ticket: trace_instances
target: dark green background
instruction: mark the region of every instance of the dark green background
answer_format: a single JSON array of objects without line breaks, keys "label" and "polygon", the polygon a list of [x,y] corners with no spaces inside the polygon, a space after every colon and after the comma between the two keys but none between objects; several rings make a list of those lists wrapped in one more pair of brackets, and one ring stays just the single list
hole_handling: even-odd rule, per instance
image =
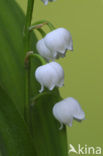
[{"label": "dark green background", "polygon": [[[56,2],[50,3],[45,7],[41,1],[42,0],[35,0],[35,4],[33,17],[33,21],[43,19],[47,19],[53,23],[57,27],[64,27],[68,29],[71,33],[73,38],[74,46],[74,53],[68,52],[66,57],[57,61],[63,66],[65,73],[65,86],[62,88],[60,90],[62,97],[65,98],[71,96],[77,99],[80,103],[86,114],[86,120],[81,123],[82,124],[74,122],[73,127],[68,129],[68,135],[69,143],[72,143],[76,148],[78,144],[84,145],[86,144],[89,146],[99,146],[103,147],[103,102],[103,44],[103,0],[57,0]],[[17,0],[17,1],[25,11],[26,9],[26,0]]]}]

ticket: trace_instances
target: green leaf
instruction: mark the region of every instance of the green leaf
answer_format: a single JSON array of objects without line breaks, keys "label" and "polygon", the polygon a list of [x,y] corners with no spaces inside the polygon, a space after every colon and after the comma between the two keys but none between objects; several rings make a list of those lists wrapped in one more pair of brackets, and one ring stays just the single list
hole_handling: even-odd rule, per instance
[{"label": "green leaf", "polygon": [[32,139],[29,133],[29,131],[24,121],[24,120],[20,114],[17,110],[15,106],[11,100],[2,88],[0,86],[0,143],[2,144],[1,151],[2,149],[2,154],[8,156],[36,156],[36,153],[35,153]]},{"label": "green leaf", "polygon": [[[23,112],[24,106],[25,94],[24,96],[25,84],[25,78],[24,61],[25,53],[24,55],[23,38],[23,33],[25,17],[23,13],[19,7],[14,0],[0,0],[0,59],[0,83],[5,89],[11,98],[14,103],[15,103],[19,110]],[[36,44],[32,44],[36,39],[34,35],[32,34],[31,33],[32,38],[31,39],[31,43],[34,49],[34,45]]]}]

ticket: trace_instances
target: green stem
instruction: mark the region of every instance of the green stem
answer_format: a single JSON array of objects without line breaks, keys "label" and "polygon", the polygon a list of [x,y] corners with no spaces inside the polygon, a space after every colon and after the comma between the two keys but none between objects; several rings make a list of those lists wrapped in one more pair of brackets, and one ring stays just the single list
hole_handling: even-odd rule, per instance
[{"label": "green stem", "polygon": [[46,63],[46,62],[41,56],[37,54],[33,54],[32,57],[36,57],[37,59],[41,61],[42,65],[45,65]]},{"label": "green stem", "polygon": [[46,23],[44,24],[48,25],[48,27],[49,27],[51,31],[55,29],[54,25],[50,22],[46,20],[40,20],[42,21],[38,21],[32,24],[32,26],[28,29],[30,29],[35,26],[39,24],[41,24]]},{"label": "green stem", "polygon": [[41,64],[44,65],[46,64],[46,62],[44,58],[39,55],[34,53],[33,51],[30,51],[26,53],[25,62],[24,60],[25,66],[25,68],[28,68],[28,64],[31,59],[32,58],[36,58],[41,61]]},{"label": "green stem", "polygon": [[30,35],[29,28],[31,25],[32,15],[34,3],[34,0],[28,0],[27,9],[26,17],[24,30],[24,34],[25,46],[25,52],[29,51],[30,50],[29,47],[30,49],[29,45]]},{"label": "green stem", "polygon": [[[31,25],[32,15],[34,3],[34,0],[28,0],[27,9],[25,24],[24,29],[24,47],[25,55],[29,50],[30,52],[30,45],[29,47],[30,39],[30,35],[29,28]],[[30,62],[29,60],[28,67],[26,70],[25,77],[26,80],[25,81],[26,84],[24,85],[26,85],[25,90],[25,104],[24,108],[25,118],[28,123],[29,123],[29,112],[30,108],[29,110],[30,104]]]},{"label": "green stem", "polygon": [[42,36],[42,37],[46,36],[46,34],[44,30],[40,28],[38,29],[37,29]]},{"label": "green stem", "polygon": [[29,31],[33,31],[32,30],[41,28],[48,23],[45,22],[43,23],[31,26],[30,28],[29,26]]},{"label": "green stem", "polygon": [[31,102],[32,100],[31,105],[32,106],[34,106],[36,100],[37,100],[41,97],[47,95],[52,95],[52,92],[44,92],[39,94],[33,98],[32,98]]}]

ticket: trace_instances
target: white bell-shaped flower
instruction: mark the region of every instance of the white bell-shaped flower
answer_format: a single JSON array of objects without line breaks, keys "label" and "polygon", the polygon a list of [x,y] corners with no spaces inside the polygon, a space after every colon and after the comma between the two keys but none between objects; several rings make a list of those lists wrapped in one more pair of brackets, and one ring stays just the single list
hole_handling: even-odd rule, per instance
[{"label": "white bell-shaped flower", "polygon": [[84,120],[85,118],[85,114],[82,109],[79,103],[78,102],[78,101],[71,97],[67,98],[55,104],[53,108],[53,114],[56,119],[61,123],[61,125],[60,129],[64,128],[63,127],[63,124],[65,124],[71,127],[72,125],[73,119],[76,119],[78,121]]},{"label": "white bell-shaped flower", "polygon": [[42,92],[44,89],[44,87],[48,88],[49,90],[53,90],[55,86],[60,87],[62,87],[64,84],[64,71],[60,64],[59,64],[55,62],[51,62],[45,65],[40,66],[36,69],[35,74],[36,80],[39,82],[41,86],[41,90],[38,92]]},{"label": "white bell-shaped flower", "polygon": [[42,39],[38,41],[36,45],[36,47],[40,55],[48,60],[51,60],[49,59],[53,58],[51,51],[48,49],[48,46],[47,48],[44,42],[44,39]]},{"label": "white bell-shaped flower", "polygon": [[51,2],[56,0],[42,0],[45,6],[46,5],[47,5],[49,1]]},{"label": "white bell-shaped flower", "polygon": [[50,60],[57,59],[60,57],[64,57],[67,50],[73,50],[73,44],[72,37],[69,31],[64,28],[60,28],[53,30],[54,31],[48,33],[44,38],[38,41],[36,46],[37,48],[38,53],[42,56],[47,59],[52,59]]}]

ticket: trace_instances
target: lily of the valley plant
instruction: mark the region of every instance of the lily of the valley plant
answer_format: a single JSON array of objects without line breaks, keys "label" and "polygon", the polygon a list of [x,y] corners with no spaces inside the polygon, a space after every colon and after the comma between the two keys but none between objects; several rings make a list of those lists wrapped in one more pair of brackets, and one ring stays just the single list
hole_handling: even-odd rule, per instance
[{"label": "lily of the valley plant", "polygon": [[[34,75],[36,80],[40,85],[41,88],[39,90],[38,89],[39,95],[38,97],[43,96],[43,91],[44,93],[44,94],[49,91],[49,93],[53,91],[56,88],[63,87],[64,85],[64,71],[61,65],[55,62],[56,60],[62,57],[63,58],[65,57],[68,50],[71,51],[73,51],[73,42],[72,37],[70,31],[64,28],[59,28],[52,30],[51,28],[51,32],[47,33],[48,34],[44,33],[44,32],[42,28],[45,24],[41,24],[41,25],[31,26],[38,29],[39,28],[40,28],[40,32],[43,37],[42,39],[38,40],[36,44],[36,48],[40,58],[44,59],[45,61],[46,62],[36,68],[35,73]],[[61,124],[60,129],[58,126],[58,132],[63,129],[63,125],[66,125],[70,127],[72,126],[73,119],[76,119],[76,121],[81,121],[85,119],[85,114],[82,109],[80,105],[74,98],[70,97],[69,97],[65,99],[60,101],[60,100],[56,102],[52,108],[51,112],[55,119],[57,119],[60,123]],[[48,0],[42,0],[46,6],[48,4]],[[53,0],[49,0],[51,1]]]},{"label": "lily of the valley plant", "polygon": [[[55,30],[54,30],[46,35],[44,38],[38,41],[36,46],[39,54],[43,57],[47,59],[47,61],[51,59],[52,60],[57,59],[62,56],[63,57],[64,57],[67,50],[73,50],[73,44],[72,37],[69,31],[63,28],[59,28]],[[48,88],[50,91],[54,89],[54,87],[62,87],[64,84],[64,72],[62,66],[57,63],[53,61],[53,62],[48,63],[45,65],[40,66],[36,69],[35,74],[35,76],[37,80],[40,84],[41,85],[41,89],[38,91],[41,92],[44,90],[44,87]],[[56,119],[61,123],[61,127],[58,129],[62,129],[63,128],[63,124],[67,125],[71,127],[73,119],[77,119],[77,121],[81,121],[81,120],[85,119],[85,114],[82,110],[80,106],[76,100],[72,98],[67,98],[67,99],[60,101],[56,104],[54,105],[53,110],[53,114]]]},{"label": "lily of the valley plant", "polygon": [[[65,99],[62,98],[59,92],[59,88],[66,86],[65,79],[65,70],[59,63],[55,62],[61,58],[64,62],[65,55],[73,51],[73,40],[71,32],[68,28],[64,28],[60,26],[59,28],[55,28],[53,24],[49,21],[44,19],[40,21],[36,21],[33,18],[34,23],[32,23],[32,16],[34,5],[34,0],[28,0],[26,16],[14,0],[0,0],[0,11],[1,9],[0,18],[0,59],[1,57],[0,66],[0,156],[9,156],[68,156],[67,141],[67,126],[70,127],[72,126],[74,120],[79,121],[79,122],[85,119],[85,114],[80,105],[79,102],[72,97],[69,97],[70,90],[68,87],[68,97]],[[41,0],[41,6],[49,4],[50,5],[55,5],[54,0]],[[40,32],[41,38],[37,39],[37,35],[36,37],[35,32],[36,31]],[[44,26],[49,28],[49,32],[47,33]],[[39,16],[39,9],[37,14],[35,14]]]}]

